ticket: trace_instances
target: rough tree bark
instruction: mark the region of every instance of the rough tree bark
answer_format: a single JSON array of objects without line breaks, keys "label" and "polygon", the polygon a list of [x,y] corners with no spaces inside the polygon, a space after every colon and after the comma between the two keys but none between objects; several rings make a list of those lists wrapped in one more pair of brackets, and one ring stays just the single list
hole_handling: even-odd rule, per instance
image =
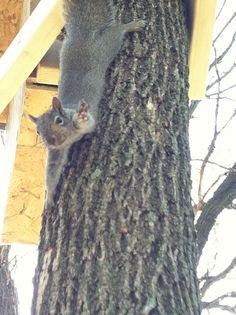
[{"label": "rough tree bark", "polygon": [[3,315],[18,315],[18,299],[17,292],[14,286],[14,283],[11,277],[11,274],[9,268],[9,263],[8,259],[10,247],[8,246],[0,246],[0,314]]},{"label": "rough tree bark", "polygon": [[183,5],[181,0],[134,0],[130,1],[116,0],[117,16],[129,19],[139,17],[148,21],[144,33],[128,35],[124,43],[123,49],[112,65],[107,75],[107,85],[104,98],[100,105],[100,120],[98,129],[93,137],[84,140],[74,146],[71,151],[69,161],[58,189],[58,203],[43,215],[38,265],[34,281],[35,286],[32,308],[32,315],[59,314],[110,314],[128,314],[195,315],[200,314],[200,308],[196,270],[195,236],[190,195],[190,176],[188,132],[188,68],[187,64],[188,42]]}]

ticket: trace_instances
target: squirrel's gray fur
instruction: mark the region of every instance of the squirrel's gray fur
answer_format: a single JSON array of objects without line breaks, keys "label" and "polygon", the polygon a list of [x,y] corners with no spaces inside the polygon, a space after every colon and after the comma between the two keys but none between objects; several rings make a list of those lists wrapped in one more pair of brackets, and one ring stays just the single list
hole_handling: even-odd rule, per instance
[{"label": "squirrel's gray fur", "polygon": [[[102,96],[104,86],[105,74],[109,65],[119,52],[126,32],[138,31],[142,29],[145,24],[143,20],[138,20],[125,24],[119,24],[115,22],[114,15],[110,1],[104,0],[63,0],[63,14],[65,22],[66,35],[64,39],[60,55],[60,78],[58,90],[59,100],[54,98],[54,102],[59,102],[61,107],[59,112],[63,113],[65,125],[55,124],[56,106],[52,109],[38,118],[30,117],[36,123],[38,131],[42,137],[47,147],[47,169],[46,173],[47,199],[47,203],[52,203],[54,192],[57,184],[64,164],[66,160],[68,150],[72,143],[76,142],[86,133],[90,132],[95,128],[95,124],[97,120],[98,106]],[[86,109],[82,109],[82,113],[87,119],[83,124],[79,121],[80,128],[71,128],[73,117],[77,117],[80,110],[80,103],[83,98]],[[54,145],[49,143],[53,139]]]},{"label": "squirrel's gray fur", "polygon": [[63,13],[65,21],[66,34],[61,51],[60,60],[60,66],[61,74],[59,86],[59,97],[64,107],[74,108],[77,106],[75,101],[83,99],[89,104],[91,112],[96,119],[98,108],[98,104],[102,96],[104,86],[105,74],[108,67],[118,53],[121,47],[125,33],[140,30],[144,25],[144,21],[138,20],[125,24],[119,24],[114,21],[114,13],[110,1],[104,0],[64,0],[63,5]]}]

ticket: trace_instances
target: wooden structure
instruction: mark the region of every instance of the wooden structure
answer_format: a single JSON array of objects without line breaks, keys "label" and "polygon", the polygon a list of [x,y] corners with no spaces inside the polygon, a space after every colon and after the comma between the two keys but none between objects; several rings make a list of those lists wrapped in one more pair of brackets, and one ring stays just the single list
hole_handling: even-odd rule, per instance
[{"label": "wooden structure", "polygon": [[[19,1],[20,5],[15,6],[15,1],[4,0],[2,15],[5,19],[2,26],[9,24],[9,14],[19,17],[14,25],[14,32],[9,33],[9,38],[0,43],[0,51],[7,50],[0,60],[0,92],[1,96],[0,105],[0,123],[6,123],[6,130],[5,149],[2,155],[0,167],[0,175],[4,180],[4,185],[0,191],[0,217],[5,216],[3,229],[1,233],[2,242],[9,243],[16,242],[37,244],[41,220],[41,211],[44,199],[44,184],[45,150],[36,137],[35,128],[28,118],[28,114],[39,115],[49,107],[53,95],[57,94],[57,88],[44,85],[32,85],[33,82],[37,83],[38,72],[42,74],[43,70],[37,70],[37,66],[55,40],[64,24],[61,13],[61,0],[41,0],[37,6],[37,1],[31,1],[31,5],[36,8],[29,17],[30,2],[26,0]],[[4,27],[0,28],[0,38],[7,36]],[[11,42],[10,47],[6,47]]]},{"label": "wooden structure", "polygon": [[[57,93],[56,85],[58,80],[59,71],[58,66],[58,54],[60,43],[54,41],[63,26],[61,11],[61,0],[43,0],[37,5],[38,0],[20,0],[16,2],[12,0],[1,0],[0,18],[0,53],[6,52],[0,60],[0,123],[6,123],[6,140],[4,158],[0,159],[0,175],[4,180],[4,186],[0,191],[0,217],[5,217],[3,229],[1,233],[2,242],[9,243],[15,242],[28,243],[34,243],[38,242],[44,195],[44,183],[45,151],[43,146],[38,142],[33,123],[28,119],[27,114],[39,115],[47,109],[51,102],[52,96]],[[199,99],[204,97],[205,91],[215,12],[216,0],[210,0],[206,3],[201,0],[190,1],[193,10],[191,46],[189,59],[190,69],[190,98]],[[30,11],[29,4],[35,9],[27,20]],[[20,30],[23,20],[27,21]]]},{"label": "wooden structure", "polygon": [[190,88],[189,91],[189,98],[194,100],[198,100],[204,98],[206,89],[208,74],[208,70],[210,54],[212,43],[213,28],[215,19],[216,0],[207,0],[209,1],[195,0],[197,1],[189,0],[192,2],[193,10],[193,17],[192,21],[193,25],[191,37],[190,53],[189,58],[189,70],[190,68],[189,77]]},{"label": "wooden structure", "polygon": [[63,26],[63,22],[60,9],[61,7],[61,1],[57,0],[42,0],[30,16],[19,32],[14,40],[8,48],[7,53],[3,55],[0,61],[0,93],[1,97],[0,106],[0,112],[2,112],[5,107],[11,100],[24,82],[51,46]]}]

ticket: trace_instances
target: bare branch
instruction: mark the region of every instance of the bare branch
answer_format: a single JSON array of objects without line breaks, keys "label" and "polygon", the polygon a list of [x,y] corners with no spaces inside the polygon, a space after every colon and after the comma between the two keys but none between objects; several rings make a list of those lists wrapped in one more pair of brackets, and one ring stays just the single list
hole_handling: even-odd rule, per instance
[{"label": "bare branch", "polygon": [[236,307],[232,307],[228,305],[221,305],[219,304],[218,308],[224,311],[227,311],[231,313],[232,314],[236,314]]},{"label": "bare branch", "polygon": [[222,211],[224,209],[236,198],[236,162],[232,168],[228,175],[223,182],[217,189],[214,194],[212,198],[207,201],[202,208],[202,212],[196,224],[197,235],[198,239],[198,244],[199,258],[205,245],[208,239],[209,234],[211,230],[215,223],[217,217]]},{"label": "bare branch", "polygon": [[232,306],[224,305],[220,304],[221,301],[226,298],[233,297],[233,298],[236,297],[236,292],[229,292],[219,297],[212,301],[208,302],[202,302],[202,307],[203,309],[218,308],[222,310],[225,310],[233,314],[236,314],[236,306],[230,307]]},{"label": "bare branch", "polygon": [[[216,101],[215,117],[215,121],[214,132],[213,137],[208,150],[207,154],[204,159],[200,170],[199,184],[198,191],[198,199],[199,204],[201,204],[203,200],[202,197],[202,185],[205,168],[210,157],[213,153],[215,148],[215,144],[217,139],[218,133],[217,128],[218,130],[217,122],[218,124],[218,117],[219,105],[220,85],[221,84],[219,72],[217,65],[217,63],[215,63],[215,68],[218,80],[218,97]],[[216,55],[216,49],[213,44],[213,46],[215,55],[215,60],[216,60],[217,53]]]},{"label": "bare branch", "polygon": [[218,95],[220,92],[220,94],[225,92],[235,87],[236,87],[236,84],[235,84],[231,86],[222,90],[216,92],[211,94],[206,95],[206,97],[211,98],[211,96]]},{"label": "bare branch", "polygon": [[217,120],[218,110],[218,106],[216,106],[215,117],[215,128],[213,138],[209,146],[207,154],[203,160],[203,162],[200,171],[199,185],[198,190],[198,195],[199,203],[202,199],[202,185],[205,169],[206,166],[210,157],[213,153],[215,148],[215,144],[217,139]]},{"label": "bare branch", "polygon": [[236,16],[236,14],[235,12],[227,22],[220,32],[216,37],[213,42],[213,46],[225,30],[230,24]]},{"label": "bare branch", "polygon": [[216,99],[223,100],[224,99],[229,101],[236,102],[236,99],[228,98],[230,97],[221,96],[216,98],[212,97],[208,98],[210,100],[218,100]]},{"label": "bare branch", "polygon": [[216,65],[214,64],[219,64],[230,50],[232,47],[235,41],[236,36],[236,32],[235,31],[232,37],[231,41],[227,47],[220,56],[215,59],[209,67],[209,71]]},{"label": "bare branch", "polygon": [[[229,171],[230,170],[232,169],[227,167],[226,167],[215,162],[211,161],[207,161],[207,163],[218,166],[219,167]],[[192,159],[193,163],[195,161],[203,162],[203,160],[201,159]]]},{"label": "bare branch", "polygon": [[210,186],[206,191],[203,196],[202,199],[203,201],[207,195],[211,190],[219,181],[222,177],[227,175],[227,173],[223,173],[225,174],[220,174],[217,178]]},{"label": "bare branch", "polygon": [[193,113],[196,109],[198,105],[201,101],[199,100],[192,100],[190,104],[189,111],[189,118],[191,118],[193,114]]},{"label": "bare branch", "polygon": [[228,120],[226,122],[218,132],[218,135],[221,133],[232,120],[236,115],[236,110],[235,110]]},{"label": "bare branch", "polygon": [[[234,64],[230,67],[230,69],[223,73],[221,77],[220,78],[221,81],[229,75],[236,66],[236,63],[232,63]],[[206,89],[207,91],[211,89],[218,81],[218,77],[215,81],[208,85]]]},{"label": "bare branch", "polygon": [[236,205],[233,201],[232,203],[228,205],[227,209],[231,209],[236,210]]},{"label": "bare branch", "polygon": [[236,257],[235,257],[227,268],[217,275],[215,276],[207,276],[199,280],[201,281],[205,280],[205,282],[200,291],[201,291],[201,295],[204,296],[204,295],[209,288],[216,282],[223,279],[236,265]]},{"label": "bare branch", "polygon": [[216,21],[218,19],[225,5],[226,1],[227,0],[224,0],[224,1],[221,8],[220,9],[218,15],[217,13]]},{"label": "bare branch", "polygon": [[[227,121],[222,127],[219,131],[218,128],[218,113],[219,109],[220,93],[221,93],[220,89],[220,85],[221,83],[219,71],[217,65],[218,64],[215,64],[215,68],[217,76],[218,90],[218,92],[214,94],[217,95],[215,114],[215,119],[214,134],[207,153],[203,161],[200,171],[199,183],[198,194],[198,204],[196,207],[197,211],[204,206],[204,200],[206,196],[212,188],[213,187],[217,184],[220,178],[227,174],[220,175],[213,183],[203,195],[202,193],[202,185],[205,169],[210,157],[213,153],[215,148],[215,144],[219,135],[226,127],[232,120],[236,115],[236,111],[233,112],[233,113]],[[216,59],[216,50],[214,46],[213,46],[215,54],[215,61]]]},{"label": "bare branch", "polygon": [[0,129],[0,141],[1,141],[3,146],[5,146],[5,132],[4,131]]}]

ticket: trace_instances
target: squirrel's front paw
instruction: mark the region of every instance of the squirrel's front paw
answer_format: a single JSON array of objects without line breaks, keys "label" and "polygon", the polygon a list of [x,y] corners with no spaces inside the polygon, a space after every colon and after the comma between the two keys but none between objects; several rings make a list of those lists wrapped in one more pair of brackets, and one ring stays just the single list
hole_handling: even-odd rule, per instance
[{"label": "squirrel's front paw", "polygon": [[90,113],[89,108],[90,107],[88,103],[83,99],[84,100],[81,100],[79,105],[79,109],[76,113],[76,117],[75,115],[73,119],[74,123],[74,124],[79,131],[80,133],[85,134],[90,132],[94,130],[95,126],[95,121],[92,114]]},{"label": "squirrel's front paw", "polygon": [[83,99],[80,103],[80,108],[78,112],[78,123],[80,123],[87,122],[89,119],[89,104]]}]

